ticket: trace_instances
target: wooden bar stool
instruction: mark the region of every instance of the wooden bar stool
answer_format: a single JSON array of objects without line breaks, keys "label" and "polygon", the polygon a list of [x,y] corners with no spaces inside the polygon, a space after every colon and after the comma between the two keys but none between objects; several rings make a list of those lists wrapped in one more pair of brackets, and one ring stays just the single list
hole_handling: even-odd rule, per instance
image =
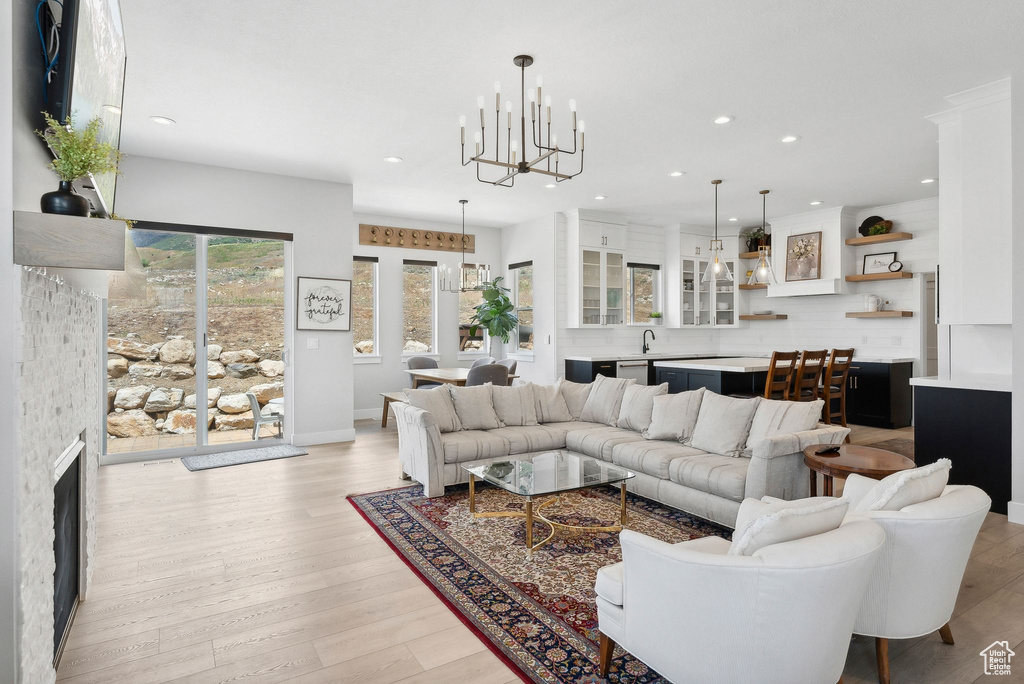
[{"label": "wooden bar stool", "polygon": [[827,350],[813,351],[804,350],[800,354],[800,359],[796,368],[788,398],[792,401],[813,401],[819,398],[819,386],[827,355]]},{"label": "wooden bar stool", "polygon": [[[822,377],[821,393],[825,403],[823,407],[822,418],[824,423],[832,425],[834,421],[843,426],[847,427],[846,416],[846,397],[848,378],[852,363],[853,349],[833,349],[830,354],[828,363]],[[833,402],[838,402],[837,408]],[[850,441],[847,435],[846,442]]]},{"label": "wooden bar stool", "polygon": [[793,381],[793,377],[799,353],[795,351],[791,352],[783,352],[773,351],[767,375],[764,395],[765,399],[787,399],[789,391]]}]

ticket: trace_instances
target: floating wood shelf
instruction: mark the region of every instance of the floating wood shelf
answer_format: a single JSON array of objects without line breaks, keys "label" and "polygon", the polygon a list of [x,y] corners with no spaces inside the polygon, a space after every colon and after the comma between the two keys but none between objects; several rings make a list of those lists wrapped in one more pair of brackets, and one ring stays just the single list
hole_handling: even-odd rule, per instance
[{"label": "floating wood shelf", "polygon": [[746,320],[750,321],[759,320],[785,320],[789,317],[785,314],[765,314],[761,315],[755,314],[750,314],[746,315],[740,315],[738,320]]},{"label": "floating wood shelf", "polygon": [[756,251],[752,252],[748,252],[740,253],[738,257],[740,259],[757,259],[759,255],[759,252]]},{"label": "floating wood shelf", "polygon": [[767,283],[745,284],[739,284],[738,287],[741,290],[754,290],[767,289],[768,285]]},{"label": "floating wood shelf", "polygon": [[846,318],[906,318],[914,316],[912,311],[896,310],[882,310],[884,311],[866,312],[846,312]]},{"label": "floating wood shelf", "polygon": [[123,221],[117,220],[14,211],[14,262],[21,265],[32,266],[123,271],[125,262],[126,242],[126,225]]},{"label": "floating wood shelf", "polygon": [[896,241],[909,240],[913,238],[913,234],[908,232],[897,232],[891,233],[845,239],[845,245],[852,246],[871,245]]},{"label": "floating wood shelf", "polygon": [[893,272],[872,274],[860,275],[847,275],[844,279],[848,282],[866,282],[875,281],[896,280],[913,278],[914,273],[905,271]]}]

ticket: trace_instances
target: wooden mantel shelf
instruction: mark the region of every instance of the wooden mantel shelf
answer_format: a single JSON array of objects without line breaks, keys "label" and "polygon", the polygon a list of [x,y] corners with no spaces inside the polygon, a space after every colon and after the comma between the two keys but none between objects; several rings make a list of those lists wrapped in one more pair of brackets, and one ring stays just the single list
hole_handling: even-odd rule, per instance
[{"label": "wooden mantel shelf", "polygon": [[867,311],[849,312],[845,313],[847,318],[907,318],[913,316],[913,312],[904,310],[881,310],[883,311],[865,312]]},{"label": "wooden mantel shelf", "polygon": [[743,283],[738,285],[739,290],[752,290],[767,289],[768,285],[767,283],[763,283],[749,284]]},{"label": "wooden mantel shelf", "polygon": [[878,273],[874,274],[848,275],[844,278],[848,282],[865,282],[876,281],[895,280],[913,278],[914,273],[906,271],[901,271],[897,272]]},{"label": "wooden mantel shelf", "polygon": [[913,238],[913,234],[908,232],[895,232],[885,234],[852,238],[845,239],[845,245],[852,246],[871,245],[896,241],[909,240]]},{"label": "wooden mantel shelf", "polygon": [[64,268],[123,271],[125,264],[126,238],[126,225],[124,221],[18,211],[14,211],[14,262],[19,265]]},{"label": "wooden mantel shelf", "polygon": [[739,316],[739,320],[755,321],[756,320],[786,320],[789,316],[785,314],[746,314]]}]

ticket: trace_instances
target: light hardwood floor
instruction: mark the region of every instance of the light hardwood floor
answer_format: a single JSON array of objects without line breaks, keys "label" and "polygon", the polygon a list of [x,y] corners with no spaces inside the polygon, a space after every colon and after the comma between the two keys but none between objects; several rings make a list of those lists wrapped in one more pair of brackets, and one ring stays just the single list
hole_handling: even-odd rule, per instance
[{"label": "light hardwood floor", "polygon": [[[355,443],[310,448],[308,456],[191,473],[176,460],[105,467],[100,472],[98,543],[94,584],[74,623],[58,674],[65,683],[247,682],[475,683],[500,684],[519,680],[412,573],[345,500],[346,495],[408,484],[398,479],[396,431],[379,429],[375,421],[359,421]],[[1006,639],[1019,654],[1024,650],[1024,527],[1009,524],[1004,516],[990,515],[976,546],[951,626],[958,645],[945,647],[936,635],[890,645],[893,682],[982,682],[980,650],[993,641]],[[872,641],[855,639],[851,646],[845,684],[875,682]],[[857,428],[854,442],[869,443],[913,433]]]}]

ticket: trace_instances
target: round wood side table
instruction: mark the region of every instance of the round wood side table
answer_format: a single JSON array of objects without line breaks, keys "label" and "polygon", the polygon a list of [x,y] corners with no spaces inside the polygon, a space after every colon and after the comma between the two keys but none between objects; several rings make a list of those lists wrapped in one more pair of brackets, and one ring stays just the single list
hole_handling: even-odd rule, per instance
[{"label": "round wood side table", "polygon": [[871,447],[855,445],[841,445],[838,452],[819,455],[814,452],[827,445],[811,445],[803,450],[805,464],[810,470],[810,496],[817,496],[817,473],[821,473],[823,477],[825,496],[833,496],[833,477],[845,478],[850,474],[857,474],[878,480],[899,471],[916,468],[916,464],[910,459],[898,453]]}]

